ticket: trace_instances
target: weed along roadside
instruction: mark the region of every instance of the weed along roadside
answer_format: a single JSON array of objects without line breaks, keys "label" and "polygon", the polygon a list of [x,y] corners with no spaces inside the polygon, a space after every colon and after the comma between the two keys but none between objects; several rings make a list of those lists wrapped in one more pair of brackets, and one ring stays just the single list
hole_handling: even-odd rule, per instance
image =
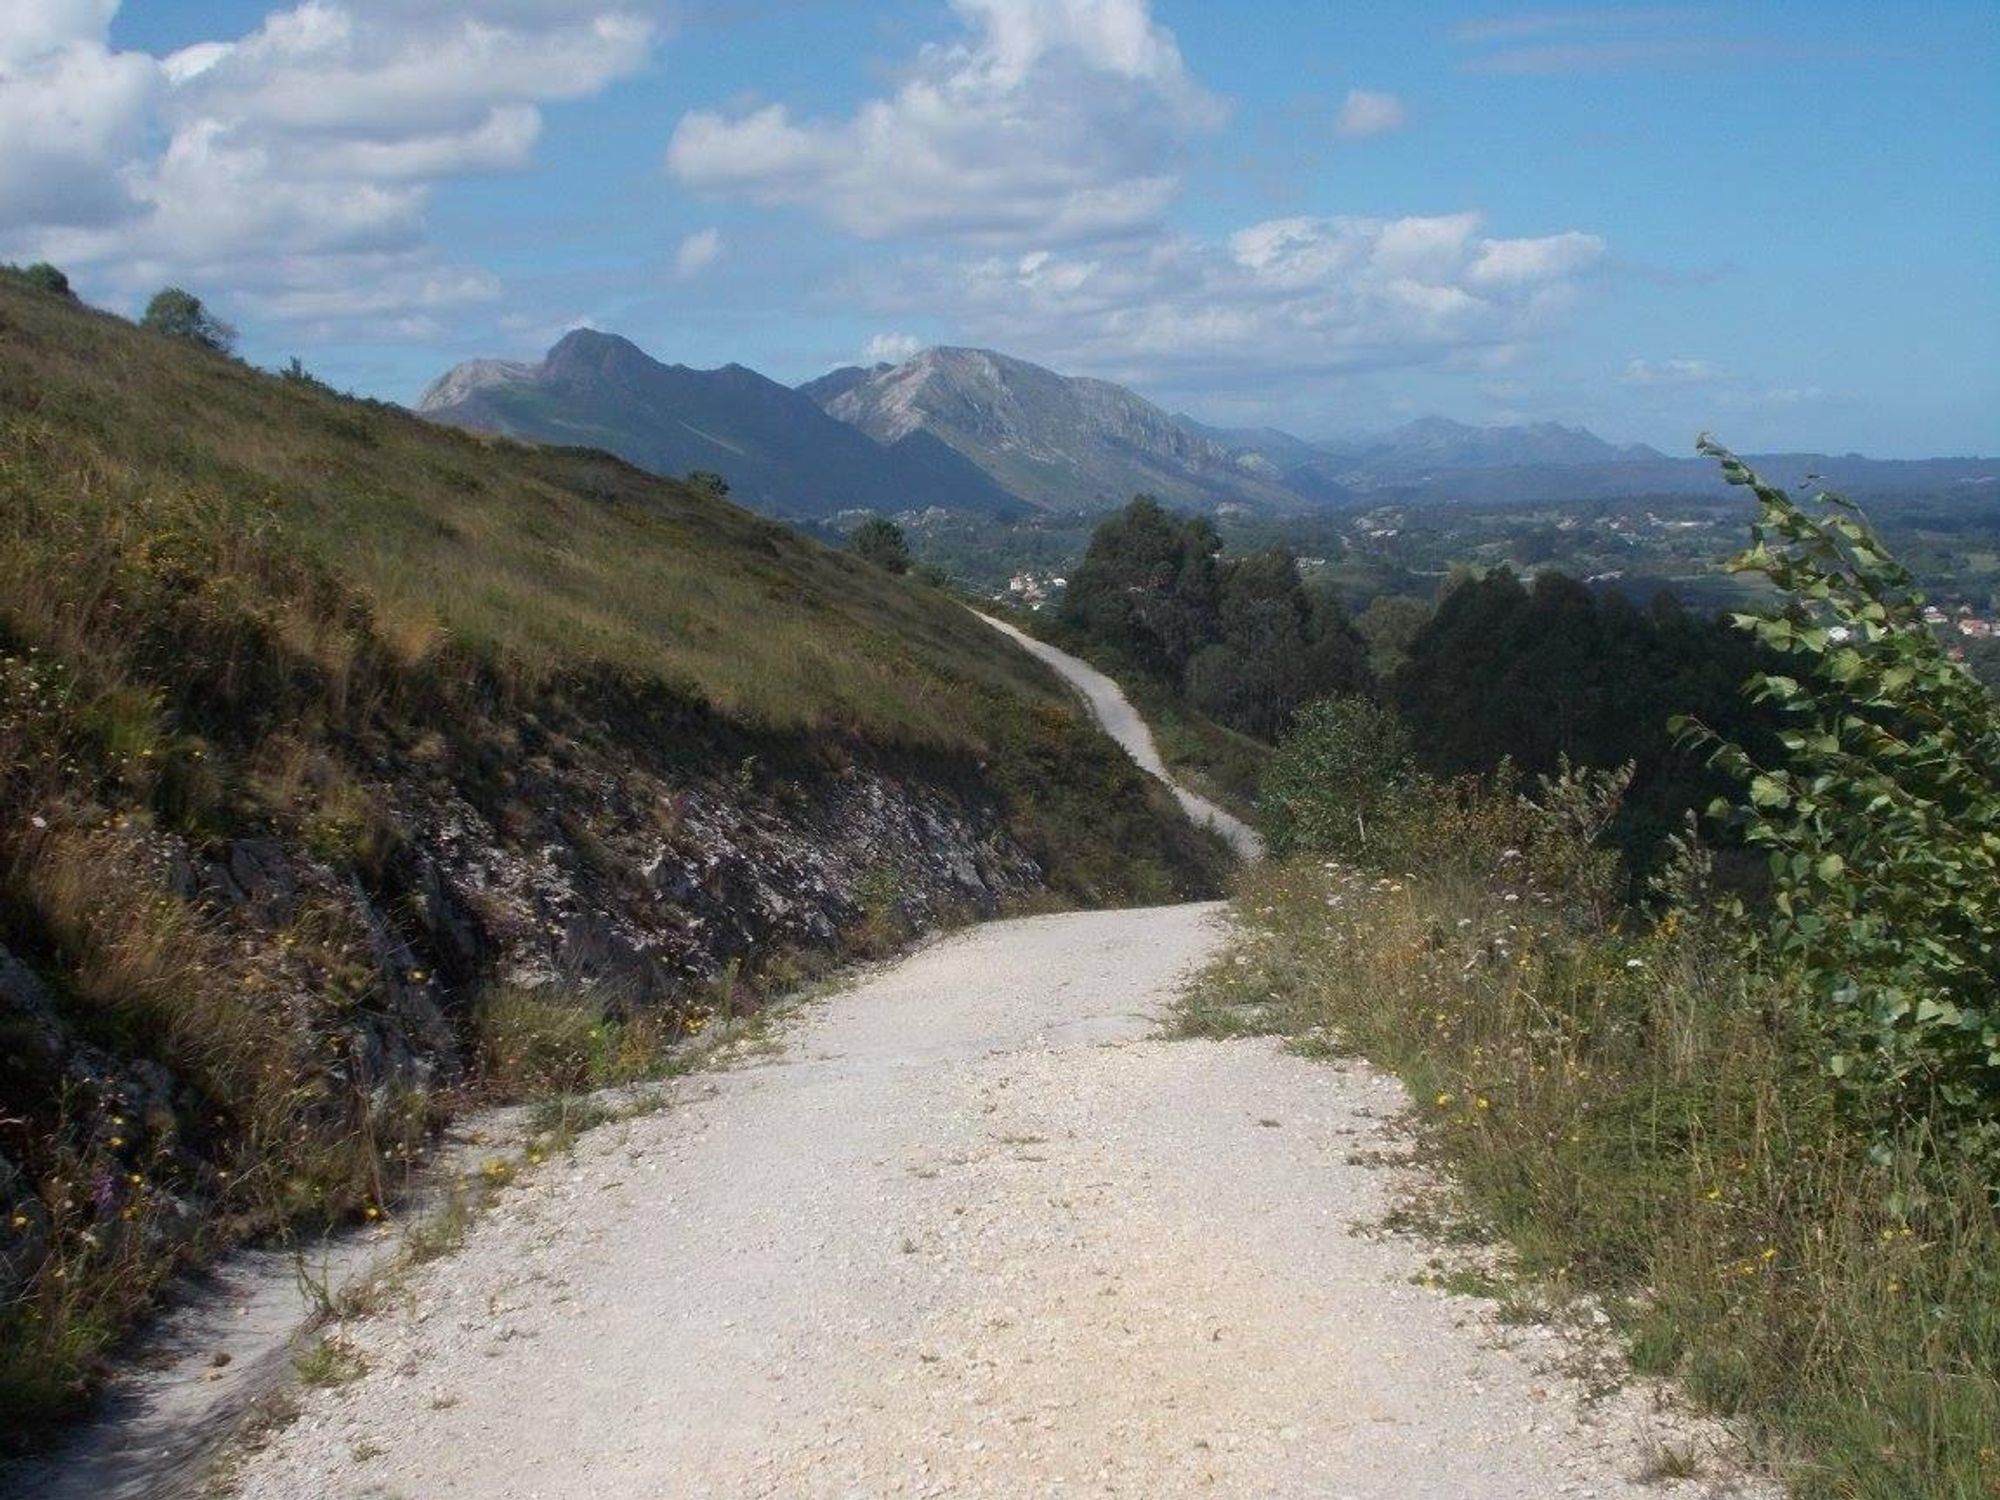
[{"label": "weed along roadside", "polygon": [[1759,541],[1739,562],[1789,592],[1789,609],[1745,622],[1784,658],[1747,690],[1792,708],[1775,762],[1723,743],[1717,762],[1737,779],[1731,826],[1770,854],[1770,886],[1732,895],[1694,832],[1676,837],[1637,903],[1604,841],[1631,773],[1567,767],[1535,784],[1506,773],[1439,782],[1414,769],[1392,717],[1371,702],[1336,699],[1303,717],[1266,777],[1266,819],[1277,860],[1244,874],[1236,900],[1243,936],[1186,1001],[1180,1024],[1192,1036],[1278,1035],[1307,1056],[1361,1055],[1403,1078],[1418,1156],[1452,1185],[1433,1219],[1498,1248],[1479,1285],[1532,1318],[1602,1317],[1622,1336],[1630,1371],[1674,1379],[1696,1402],[1731,1419],[1799,1500],[1974,1500],[2000,1492],[2000,1230],[1995,1219],[2000,1040],[1991,1006],[2000,712],[1923,625],[1920,598],[1851,511],[1825,495],[1809,507],[1718,452],[1727,476],[1756,499]]}]

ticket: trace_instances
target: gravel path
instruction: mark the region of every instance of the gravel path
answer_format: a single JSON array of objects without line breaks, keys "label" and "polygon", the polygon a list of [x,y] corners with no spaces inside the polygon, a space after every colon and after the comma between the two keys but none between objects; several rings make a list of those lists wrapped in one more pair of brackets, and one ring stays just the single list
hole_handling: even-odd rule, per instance
[{"label": "gravel path", "polygon": [[953,936],[800,1015],[781,1049],[681,1083],[666,1110],[600,1129],[501,1197],[457,1254],[415,1271],[396,1308],[341,1330],[370,1372],[350,1385],[303,1393],[303,1415],[244,1463],[237,1480],[249,1500],[652,1500],[1076,1496],[1522,1500],[1706,1493],[1700,1484],[1634,1482],[1661,1433],[1683,1433],[1638,1390],[1591,1407],[1544,1362],[1559,1346],[1505,1349],[1480,1303],[1415,1286],[1426,1252],[1408,1241],[1353,1232],[1385,1212],[1397,1173],[1361,1163],[1393,1147],[1399,1089],[1367,1068],[1301,1061],[1267,1040],[1216,1043],[1153,1040],[1155,1015],[1227,935],[1220,907],[1181,907],[1000,922]]},{"label": "gravel path", "polygon": [[996,618],[980,613],[979,618],[1010,637],[1031,654],[1045,662],[1079,691],[1099,725],[1147,772],[1167,785],[1194,823],[1215,827],[1244,860],[1261,860],[1265,851],[1261,837],[1250,826],[1173,780],[1159,754],[1151,730],[1112,678],[1087,663]]}]

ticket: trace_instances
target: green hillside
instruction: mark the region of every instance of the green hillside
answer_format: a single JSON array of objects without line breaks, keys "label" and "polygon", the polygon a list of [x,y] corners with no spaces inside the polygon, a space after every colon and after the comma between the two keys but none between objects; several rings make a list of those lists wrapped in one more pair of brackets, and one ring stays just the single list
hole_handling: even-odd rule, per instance
[{"label": "green hillside", "polygon": [[1116,904],[1214,893],[1225,857],[1091,726],[1052,677],[945,596],[604,455],[474,437],[157,336],[0,274],[0,1411],[0,1444],[74,1402],[97,1359],[172,1268],[244,1234],[362,1211],[378,1201],[441,1112],[499,1085],[523,1017],[568,1009],[592,1040],[561,1082],[586,1082],[804,970],[941,922],[1029,900]]}]

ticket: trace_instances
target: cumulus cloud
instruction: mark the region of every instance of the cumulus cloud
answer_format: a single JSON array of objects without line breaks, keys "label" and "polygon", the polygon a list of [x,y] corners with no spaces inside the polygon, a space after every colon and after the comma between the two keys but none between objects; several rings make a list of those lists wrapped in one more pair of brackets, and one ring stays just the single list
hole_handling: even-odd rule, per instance
[{"label": "cumulus cloud", "polygon": [[1353,89],[1347,94],[1337,117],[1337,130],[1343,137],[1362,138],[1393,132],[1407,123],[1407,111],[1400,99],[1392,93]]},{"label": "cumulus cloud", "polygon": [[923,232],[963,237],[1059,243],[1113,235],[1156,223],[1179,189],[1179,156],[1189,135],[1219,123],[1222,108],[1189,75],[1172,34],[1152,20],[1148,0],[950,0],[967,36],[923,49],[892,94],[868,101],[846,119],[800,119],[782,102],[731,115],[701,109],[683,116],[667,148],[667,169],[685,186],[766,204],[804,206],[863,238]]},{"label": "cumulus cloud", "polygon": [[0,70],[45,56],[73,43],[102,43],[118,7],[118,0],[0,0]]},{"label": "cumulus cloud", "polygon": [[1397,218],[1283,218],[1246,226],[1220,242],[1165,237],[1074,252],[1050,250],[961,261],[940,257],[903,265],[868,289],[877,308],[889,312],[910,298],[953,315],[970,336],[1025,350],[1059,365],[1155,385],[1193,376],[1221,384],[1267,378],[1269,372],[1324,373],[1430,364],[1496,369],[1512,361],[1524,346],[1561,325],[1605,249],[1598,237],[1577,232],[1527,239],[1489,237],[1478,214]]},{"label": "cumulus cloud", "polygon": [[874,335],[865,343],[860,356],[860,364],[871,367],[883,363],[899,365],[913,358],[927,347],[924,341],[911,334],[899,332],[887,332]]},{"label": "cumulus cloud", "polygon": [[690,279],[714,263],[723,252],[724,242],[718,229],[709,227],[686,236],[678,246],[675,257],[675,274],[682,279]]},{"label": "cumulus cloud", "polygon": [[391,0],[310,0],[270,12],[246,35],[194,45],[166,57],[112,50],[107,35],[117,0],[0,0],[0,190],[0,252],[45,256],[104,273],[134,294],[165,278],[222,287],[245,310],[322,325],[348,316],[376,331],[415,333],[433,326],[437,310],[498,295],[493,277],[443,263],[424,234],[433,187],[446,178],[527,166],[542,132],[540,104],[588,95],[643,65],[656,43],[656,24],[612,0],[459,0],[417,7]]}]

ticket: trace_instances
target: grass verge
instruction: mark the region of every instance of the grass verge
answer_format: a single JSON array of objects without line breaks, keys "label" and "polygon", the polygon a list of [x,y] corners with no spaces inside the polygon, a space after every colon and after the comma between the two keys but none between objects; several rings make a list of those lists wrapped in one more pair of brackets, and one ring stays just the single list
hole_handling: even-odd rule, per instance
[{"label": "grass verge", "polygon": [[1247,871],[1237,897],[1243,937],[1191,994],[1180,1021],[1190,1035],[1288,1035],[1307,1054],[1350,1049],[1401,1075],[1411,1093],[1422,1156],[1456,1180],[1470,1209],[1552,1296],[1572,1287],[1602,1299],[1640,1371],[1676,1378],[1704,1406],[1737,1419],[1802,1500],[1991,1500],[2000,1493],[2000,1233],[1982,1183],[1921,1180],[1906,1166],[1871,1161],[1864,1139],[1838,1119],[1811,1039],[1795,1032],[1797,1010],[1745,969],[1720,921],[1672,913],[1645,930],[1566,902],[1515,849],[1494,845],[1480,862],[1461,841],[1451,869],[1386,877],[1309,859]]}]

